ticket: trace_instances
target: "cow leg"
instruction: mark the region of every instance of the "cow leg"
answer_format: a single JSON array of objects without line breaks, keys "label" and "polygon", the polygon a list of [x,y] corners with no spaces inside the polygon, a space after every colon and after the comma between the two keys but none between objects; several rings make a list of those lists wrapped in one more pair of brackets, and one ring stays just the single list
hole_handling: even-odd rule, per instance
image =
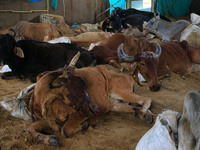
[{"label": "cow leg", "polygon": [[13,72],[4,72],[1,76],[2,79],[9,79],[7,80],[13,79],[17,79],[17,76],[14,75]]},{"label": "cow leg", "polygon": [[83,130],[87,130],[87,129],[89,126],[89,124],[86,117],[84,115],[77,112],[72,114],[71,114],[61,129],[61,133],[66,137],[69,137],[74,134],[78,132]]},{"label": "cow leg", "polygon": [[112,107],[112,111],[121,112],[130,112],[134,113],[135,111],[134,110],[134,106],[129,105],[122,103],[120,103],[119,101],[115,103],[113,109]]},{"label": "cow leg", "polygon": [[109,60],[108,64],[109,64],[115,67],[116,68],[121,68],[121,66],[117,61],[112,59],[113,60]]},{"label": "cow leg", "polygon": [[39,120],[37,121],[32,123],[28,128],[29,133],[40,143],[42,143],[46,145],[57,146],[58,146],[58,143],[56,139],[55,135],[47,135],[40,133],[43,131],[51,129],[47,121],[43,120]]},{"label": "cow leg", "polygon": [[[112,99],[119,100],[119,99],[125,101],[125,102],[136,103],[142,105],[142,107],[140,109],[141,114],[140,115],[141,120],[144,116],[147,119],[151,118],[152,120],[152,114],[149,110],[149,108],[151,104],[151,99],[142,97],[143,96],[139,96],[134,93],[133,92],[121,89],[116,89],[116,88],[112,90],[110,96]],[[149,113],[151,114],[147,114],[146,113]],[[145,114],[146,114],[145,116],[144,114]],[[151,119],[150,121],[152,121]],[[150,116],[147,116],[148,115]]]}]

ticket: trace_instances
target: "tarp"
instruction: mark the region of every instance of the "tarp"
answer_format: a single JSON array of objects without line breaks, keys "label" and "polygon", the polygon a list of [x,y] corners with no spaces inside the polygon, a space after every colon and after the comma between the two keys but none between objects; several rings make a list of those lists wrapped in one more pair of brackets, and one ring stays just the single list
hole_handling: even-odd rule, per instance
[{"label": "tarp", "polygon": [[165,15],[173,17],[185,16],[187,13],[190,6],[192,0],[157,0],[157,11],[160,12],[161,15]]},{"label": "tarp", "polygon": [[59,0],[51,0],[51,6],[55,9],[57,9],[58,1]]},{"label": "tarp", "polygon": [[[121,9],[125,9],[125,0],[122,0],[115,5],[113,6],[118,7],[122,8],[121,7],[123,8]],[[110,6],[111,6],[117,2],[119,0],[109,0],[110,4]],[[113,12],[111,11],[115,9],[113,8],[110,9],[110,14]]]},{"label": "tarp", "polygon": [[32,3],[42,1],[40,0],[30,0],[28,1]]}]

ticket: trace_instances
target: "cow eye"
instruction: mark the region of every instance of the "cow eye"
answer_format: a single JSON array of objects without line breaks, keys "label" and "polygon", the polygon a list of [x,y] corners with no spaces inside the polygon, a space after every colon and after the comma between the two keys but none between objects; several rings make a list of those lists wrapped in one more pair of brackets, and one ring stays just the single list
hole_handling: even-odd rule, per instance
[{"label": "cow eye", "polygon": [[141,66],[145,66],[145,64],[143,63],[141,63]]}]

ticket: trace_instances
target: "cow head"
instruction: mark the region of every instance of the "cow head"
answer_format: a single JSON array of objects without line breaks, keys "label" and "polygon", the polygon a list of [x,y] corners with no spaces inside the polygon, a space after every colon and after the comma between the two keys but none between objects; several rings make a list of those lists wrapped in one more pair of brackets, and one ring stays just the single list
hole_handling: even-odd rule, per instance
[{"label": "cow head", "polygon": [[148,51],[140,52],[137,54],[133,56],[128,56],[124,53],[123,48],[123,44],[121,44],[118,48],[118,56],[122,61],[129,62],[131,63],[131,67],[135,69],[129,70],[132,71],[132,75],[135,79],[139,72],[141,73],[145,80],[149,83],[149,87],[151,91],[157,91],[159,90],[161,86],[158,81],[157,68],[158,70],[158,62],[159,64],[158,57],[160,56],[161,52],[161,48],[158,43],[154,43],[156,46],[156,51],[155,53]]},{"label": "cow head", "polygon": [[102,25],[102,30],[105,31],[107,30],[109,32],[115,32],[115,30],[119,30],[119,32],[122,28],[122,22],[120,16],[116,14],[116,15],[110,17],[105,20]]},{"label": "cow head", "polygon": [[156,16],[147,22],[145,21],[143,24],[143,30],[149,30],[147,31],[151,30],[155,30],[156,31],[158,27],[158,23],[160,19],[160,18],[159,14],[158,16]]}]

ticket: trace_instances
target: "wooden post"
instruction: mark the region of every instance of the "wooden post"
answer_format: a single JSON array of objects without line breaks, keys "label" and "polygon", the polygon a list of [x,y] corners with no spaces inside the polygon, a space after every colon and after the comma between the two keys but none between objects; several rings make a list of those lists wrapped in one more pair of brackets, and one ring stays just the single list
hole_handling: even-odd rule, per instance
[{"label": "wooden post", "polygon": [[131,1],[133,0],[127,0],[126,3],[126,9],[131,8]]},{"label": "wooden post", "polygon": [[152,0],[153,2],[153,6],[152,4],[153,8],[153,12],[157,12],[157,0]]}]

